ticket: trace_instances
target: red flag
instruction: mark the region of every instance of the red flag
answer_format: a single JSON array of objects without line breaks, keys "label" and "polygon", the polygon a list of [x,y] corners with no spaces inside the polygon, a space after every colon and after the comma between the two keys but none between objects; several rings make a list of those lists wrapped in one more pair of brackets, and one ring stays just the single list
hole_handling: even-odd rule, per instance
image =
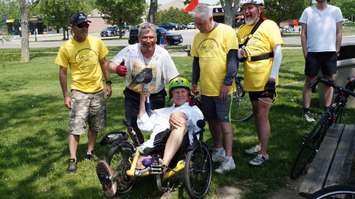
[{"label": "red flag", "polygon": [[198,4],[199,3],[198,0],[191,0],[191,2],[187,5],[184,7],[183,12],[187,13],[190,12],[195,9],[195,8]]}]

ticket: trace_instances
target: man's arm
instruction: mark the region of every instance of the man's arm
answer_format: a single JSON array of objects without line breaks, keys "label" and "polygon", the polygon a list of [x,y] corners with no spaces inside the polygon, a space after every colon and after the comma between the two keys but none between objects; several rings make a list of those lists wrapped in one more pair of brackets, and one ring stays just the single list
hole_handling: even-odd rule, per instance
[{"label": "man's arm", "polygon": [[341,22],[337,22],[336,27],[336,50],[338,56],[339,54],[342,41],[342,20]]},{"label": "man's arm", "polygon": [[192,74],[192,93],[197,94],[198,92],[197,84],[199,80],[200,76],[200,72],[199,59],[198,57],[193,57]]},{"label": "man's arm", "polygon": [[222,87],[221,86],[220,96],[223,100],[227,96],[234,79],[237,73],[239,63],[237,59],[238,54],[238,50],[236,49],[230,49],[228,53],[227,54],[227,70]]},{"label": "man's arm", "polygon": [[106,84],[105,90],[106,89],[107,96],[111,96],[112,94],[112,83],[110,77],[109,67],[109,63],[107,59],[104,56],[104,58],[100,60],[100,64]]},{"label": "man's arm", "polygon": [[64,66],[59,66],[59,79],[63,95],[64,99],[64,103],[65,107],[69,108],[70,110],[71,106],[71,98],[68,93],[67,84],[67,68],[63,67]]},{"label": "man's arm", "polygon": [[302,27],[300,36],[301,38],[301,43],[303,51],[304,57],[305,59],[307,56],[308,51],[307,48],[307,24],[303,23],[301,23],[301,27]]}]

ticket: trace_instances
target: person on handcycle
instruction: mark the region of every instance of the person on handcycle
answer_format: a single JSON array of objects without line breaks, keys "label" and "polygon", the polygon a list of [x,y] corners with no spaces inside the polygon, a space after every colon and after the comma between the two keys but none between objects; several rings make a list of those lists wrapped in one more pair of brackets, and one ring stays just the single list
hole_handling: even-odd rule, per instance
[{"label": "person on handcycle", "polygon": [[[159,162],[163,173],[169,169],[169,165],[182,144],[186,133],[191,144],[193,137],[193,133],[199,131],[200,129],[197,125],[197,121],[203,120],[203,115],[199,108],[194,105],[190,105],[191,100],[190,89],[191,91],[190,83],[188,80],[182,77],[177,77],[169,82],[169,94],[173,104],[169,107],[153,110],[150,115],[146,112],[145,102],[150,94],[146,91],[142,91],[138,116],[137,121],[138,127],[143,131],[147,131],[152,132],[150,139],[146,141],[138,147],[137,151],[143,154],[137,162],[137,168],[145,167],[144,166],[141,161],[148,156],[144,156],[158,144],[162,140],[162,137],[167,137],[164,150],[163,157]],[[117,182],[112,180],[116,172],[110,167],[106,161],[102,160],[98,162],[96,171],[106,196],[115,196],[117,189]],[[167,136],[164,133],[169,132]],[[173,169],[178,169],[177,167]]]}]

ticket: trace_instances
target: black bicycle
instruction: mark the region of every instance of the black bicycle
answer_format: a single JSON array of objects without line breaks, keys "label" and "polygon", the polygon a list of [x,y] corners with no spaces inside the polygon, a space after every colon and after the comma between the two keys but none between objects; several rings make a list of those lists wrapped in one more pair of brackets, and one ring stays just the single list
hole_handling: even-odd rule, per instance
[{"label": "black bicycle", "polygon": [[310,132],[303,136],[301,148],[293,165],[290,175],[291,179],[296,179],[300,176],[306,173],[309,164],[314,158],[329,127],[334,123],[341,122],[344,114],[345,106],[348,100],[348,97],[351,96],[355,97],[354,88],[355,90],[355,76],[349,80],[345,87],[340,87],[335,85],[333,81],[325,79],[318,78],[315,82],[312,87],[313,88],[320,82],[326,85],[333,87],[335,90],[334,100],[331,106],[322,114],[320,119],[314,127]]},{"label": "black bicycle", "polygon": [[253,115],[252,106],[250,101],[243,87],[243,81],[242,77],[236,77],[235,79],[236,87],[236,91],[232,93],[230,112],[231,110],[231,120],[234,121],[239,122],[243,122],[249,120]]},{"label": "black bicycle", "polygon": [[355,199],[355,188],[354,186],[342,185],[337,185],[333,186],[327,187],[316,192],[308,197],[306,198],[309,199]]}]

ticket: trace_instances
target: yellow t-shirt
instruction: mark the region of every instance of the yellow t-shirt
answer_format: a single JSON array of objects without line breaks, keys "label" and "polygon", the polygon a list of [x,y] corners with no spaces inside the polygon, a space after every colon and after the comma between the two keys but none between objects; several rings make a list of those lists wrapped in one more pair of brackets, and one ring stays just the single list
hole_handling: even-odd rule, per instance
[{"label": "yellow t-shirt", "polygon": [[[200,91],[202,95],[211,96],[220,96],[220,89],[223,84],[227,69],[226,61],[227,55],[230,49],[237,49],[238,44],[237,43],[235,30],[228,26],[224,24],[218,24],[215,29],[208,33],[197,33],[193,41],[191,52],[192,56],[199,58],[200,74]],[[232,93],[232,88],[229,92]]]},{"label": "yellow t-shirt", "polygon": [[70,69],[72,81],[71,85],[71,89],[78,90],[87,93],[94,93],[103,90],[103,73],[100,64],[100,60],[106,57],[108,50],[103,42],[99,38],[88,36],[85,41],[79,43],[72,38],[64,43],[61,47],[59,51],[55,60],[55,64],[65,68],[69,67]]},{"label": "yellow t-shirt", "polygon": [[[247,53],[249,60],[251,56],[257,56],[263,54],[272,52],[275,46],[283,43],[280,32],[279,28],[275,22],[270,20],[266,20],[260,24],[260,25],[253,35],[249,40],[245,49]],[[257,61],[245,61],[243,65],[244,65],[244,89],[247,91],[263,91],[264,87],[268,80],[272,69],[273,58],[266,59]],[[242,25],[237,34],[238,42],[242,44],[245,40],[251,31],[254,25]]]}]

